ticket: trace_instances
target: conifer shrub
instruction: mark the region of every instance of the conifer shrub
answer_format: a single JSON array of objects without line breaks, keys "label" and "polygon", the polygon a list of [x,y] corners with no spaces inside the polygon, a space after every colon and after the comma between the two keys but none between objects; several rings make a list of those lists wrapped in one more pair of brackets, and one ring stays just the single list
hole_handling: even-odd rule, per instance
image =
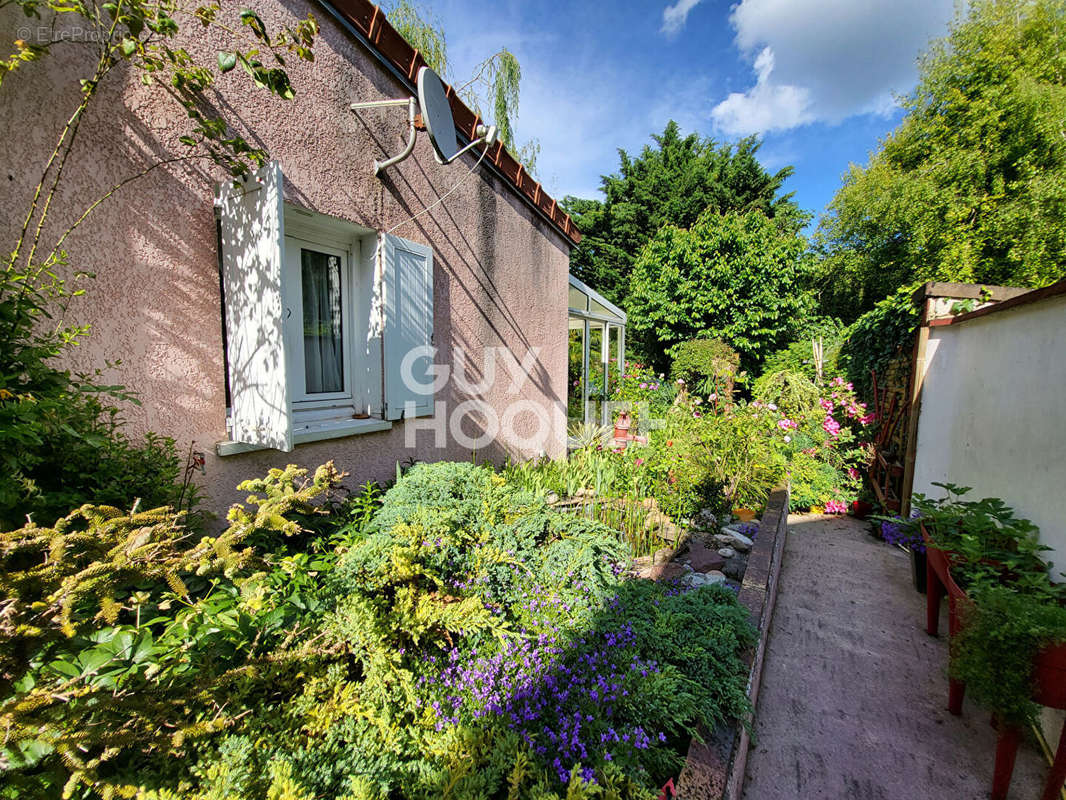
[{"label": "conifer shrub", "polygon": [[251,506],[232,509],[229,528],[217,537],[191,537],[178,514],[85,507],[49,530],[31,526],[4,536],[0,649],[6,682],[0,721],[10,733],[2,753],[5,784],[0,797],[58,797],[65,785],[73,796],[180,800],[468,798],[649,798],[679,768],[690,735],[746,714],[746,670],[739,656],[754,640],[746,613],[728,588],[663,585],[622,579],[629,554],[615,532],[592,520],[556,509],[484,466],[439,464],[412,467],[383,497],[370,488],[356,499],[338,503],[334,493],[339,477],[329,464],[310,478],[293,466],[244,485]]}]

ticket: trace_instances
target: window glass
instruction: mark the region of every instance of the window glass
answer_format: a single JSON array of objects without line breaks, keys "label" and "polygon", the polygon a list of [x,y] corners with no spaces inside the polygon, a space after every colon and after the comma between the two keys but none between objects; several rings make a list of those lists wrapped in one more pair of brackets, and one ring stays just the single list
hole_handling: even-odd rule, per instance
[{"label": "window glass", "polygon": [[618,316],[615,313],[606,307],[594,300],[590,300],[590,310],[591,312],[599,315],[614,318]]},{"label": "window glass", "polygon": [[589,374],[588,378],[589,388],[589,419],[594,424],[603,424],[606,396],[606,388],[605,355],[606,345],[604,325],[591,323],[589,330]]},{"label": "window glass", "polygon": [[582,311],[587,311],[589,298],[582,292],[573,286],[569,286],[569,308]]},{"label": "window glass", "polygon": [[572,421],[583,421],[585,412],[584,403],[584,330],[585,326],[582,320],[569,319],[568,390],[568,418]]},{"label": "window glass", "polygon": [[302,248],[301,255],[304,357],[306,388],[307,394],[343,392],[344,388],[341,267],[341,257]]}]

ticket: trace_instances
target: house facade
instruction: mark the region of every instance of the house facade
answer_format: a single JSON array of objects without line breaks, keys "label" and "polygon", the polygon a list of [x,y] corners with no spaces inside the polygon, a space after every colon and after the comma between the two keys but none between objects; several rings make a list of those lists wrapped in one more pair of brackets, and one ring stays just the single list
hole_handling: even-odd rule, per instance
[{"label": "house facade", "polygon": [[[154,430],[206,455],[201,485],[208,509],[220,513],[239,497],[237,482],[291,462],[310,468],[332,459],[353,484],[394,476],[396,463],[450,459],[504,460],[566,453],[568,251],[580,237],[567,215],[497,142],[483,156],[481,145],[449,165],[439,164],[426,132],[418,133],[411,156],[375,176],[375,163],[404,149],[408,135],[407,113],[400,107],[350,110],[350,104],[414,96],[421,58],[391,27],[376,7],[360,0],[261,0],[255,8],[271,30],[311,12],[321,24],[313,61],[288,64],[296,98],[287,102],[253,90],[235,73],[221,77],[217,103],[250,141],[269,150],[271,162],[239,186],[223,179],[207,160],[186,160],[152,170],[105,201],[66,243],[72,266],[95,274],[67,314],[92,332],[71,355],[72,370],[103,369],[103,382],[123,385],[141,400],[123,409],[131,435]],[[180,107],[130,74],[114,74],[84,121],[51,217],[58,231],[117,183],[172,154],[182,155]],[[85,52],[59,47],[45,59],[13,73],[5,81],[0,129],[6,190],[0,198],[2,232],[12,240],[50,147],[76,102]],[[460,144],[474,139],[479,119],[448,90]],[[226,44],[192,32],[181,43],[207,62]]]}]

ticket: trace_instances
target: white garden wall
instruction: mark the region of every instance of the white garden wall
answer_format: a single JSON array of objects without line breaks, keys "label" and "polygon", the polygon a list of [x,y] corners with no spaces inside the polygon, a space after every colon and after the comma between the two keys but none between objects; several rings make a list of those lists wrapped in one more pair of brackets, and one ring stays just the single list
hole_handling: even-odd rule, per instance
[{"label": "white garden wall", "polygon": [[931,327],[924,360],[925,377],[921,396],[913,490],[937,498],[944,492],[931,482],[947,482],[972,487],[971,499],[992,496],[999,497],[1041,528],[1041,539],[1053,549],[1048,554],[1056,581],[1064,579],[1058,574],[1066,571],[1066,293],[1046,290],[1016,299],[986,313]]}]

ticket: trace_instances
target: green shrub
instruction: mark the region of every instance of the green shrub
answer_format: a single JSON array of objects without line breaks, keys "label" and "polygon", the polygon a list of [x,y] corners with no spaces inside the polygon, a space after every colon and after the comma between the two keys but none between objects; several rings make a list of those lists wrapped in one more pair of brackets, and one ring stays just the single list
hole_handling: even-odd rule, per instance
[{"label": "green shrub", "polygon": [[671,368],[671,378],[682,380],[691,389],[701,394],[717,393],[731,399],[733,386],[739,372],[740,358],[737,352],[720,339],[694,339],[677,345]]},{"label": "green shrub", "polygon": [[327,464],[310,480],[294,466],[242,484],[250,506],[231,509],[228,529],[217,537],[192,537],[180,517],[162,508],[138,513],[87,506],[48,529],[32,525],[0,537],[0,587],[8,603],[0,631],[0,671],[9,679],[0,696],[2,798],[135,796],[150,800],[197,800],[319,797],[405,799],[513,796],[553,800],[586,796],[646,800],[679,766],[689,736],[749,712],[742,652],[755,640],[745,612],[729,589],[707,586],[682,594],[677,587],[622,581],[628,553],[614,532],[578,513],[561,512],[489,468],[464,464],[415,465],[383,497],[373,485],[342,503],[333,498],[341,476]]},{"label": "green shrub", "polygon": [[872,389],[870,370],[882,377],[894,359],[910,352],[919,319],[919,309],[911,297],[921,284],[912,284],[900,288],[893,294],[877,303],[872,310],[864,314],[848,327],[844,333],[845,340],[840,350],[838,364],[849,381],[855,386],[859,396],[869,400]]},{"label": "green shrub", "polygon": [[767,404],[774,404],[787,416],[804,416],[809,414],[817,407],[821,394],[820,388],[803,374],[785,370],[765,373],[756,380],[753,387],[753,398]]},{"label": "green shrub", "polygon": [[185,526],[183,516],[164,508],[131,513],[110,507],[86,505],[47,528],[31,524],[0,536],[0,595],[5,599],[5,617],[0,629],[0,722],[7,733],[0,755],[6,786],[0,796],[58,797],[61,786],[105,795],[124,785],[130,769],[174,770],[168,756],[180,756],[191,741],[231,727],[270,691],[281,691],[294,674],[292,649],[284,646],[305,632],[313,585],[302,590],[270,573],[270,557],[247,546],[252,541],[279,541],[302,532],[296,519],[322,513],[317,504],[336,487],[340,476],[327,464],[308,482],[296,467],[273,471],[266,479],[242,484],[254,509],[232,508],[229,528],[219,536],[196,539]]},{"label": "green shrub", "polygon": [[763,374],[784,371],[802,374],[813,382],[817,381],[818,375],[814,354],[814,341],[820,342],[822,349],[822,368],[821,379],[823,383],[844,374],[838,363],[840,351],[844,341],[844,330],[838,320],[830,318],[821,318],[814,321],[803,336],[767,358],[763,365]]},{"label": "green shrub", "polygon": [[11,263],[0,269],[0,509],[0,530],[10,530],[25,524],[27,517],[46,526],[86,503],[129,508],[138,497],[143,509],[164,506],[192,508],[196,501],[195,487],[181,490],[182,462],[171,439],[150,435],[137,442],[124,435],[118,410],[104,400],[136,402],[122,387],[101,385],[97,375],[75,375],[54,365],[89,329],[58,324],[51,319],[54,308],[73,296],[56,275],[68,268],[62,253],[52,261],[27,273]]}]

